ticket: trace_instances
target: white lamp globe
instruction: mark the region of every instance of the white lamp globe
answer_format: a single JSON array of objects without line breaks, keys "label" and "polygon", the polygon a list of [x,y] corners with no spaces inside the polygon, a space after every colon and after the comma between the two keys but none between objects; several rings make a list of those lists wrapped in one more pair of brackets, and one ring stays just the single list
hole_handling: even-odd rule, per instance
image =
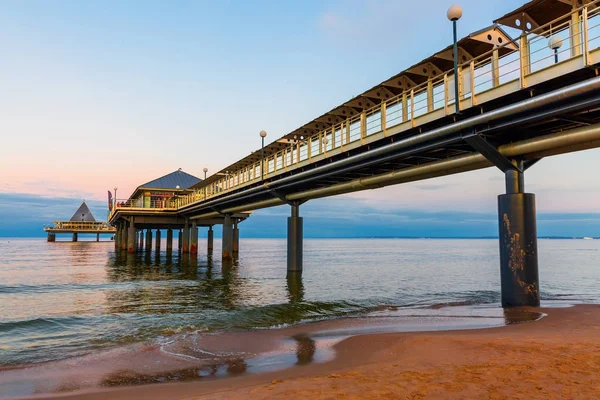
[{"label": "white lamp globe", "polygon": [[450,21],[454,21],[459,20],[462,16],[463,12],[461,7],[457,5],[453,5],[448,9],[447,13],[447,17]]},{"label": "white lamp globe", "polygon": [[263,138],[267,136],[267,132],[263,130],[261,130],[259,134],[261,138],[262,137]]},{"label": "white lamp globe", "polygon": [[562,46],[563,42],[563,40],[561,37],[557,36],[551,36],[549,39],[548,43],[548,47],[553,50],[557,50],[558,49]]}]

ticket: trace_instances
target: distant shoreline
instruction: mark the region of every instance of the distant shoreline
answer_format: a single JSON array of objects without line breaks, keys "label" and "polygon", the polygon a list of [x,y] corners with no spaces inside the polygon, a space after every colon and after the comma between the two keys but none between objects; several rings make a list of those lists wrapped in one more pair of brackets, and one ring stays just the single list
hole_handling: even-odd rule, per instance
[{"label": "distant shoreline", "polygon": [[[361,239],[401,239],[422,240],[424,239],[439,240],[497,240],[498,236],[484,236],[476,237],[464,236],[448,237],[426,236],[365,236],[343,237],[305,237],[303,238],[307,240],[312,240],[316,239],[321,240],[339,240],[346,239],[350,240]],[[600,236],[589,237],[585,236],[538,236],[538,239],[557,240],[582,240],[591,238],[593,240],[600,240]],[[47,236],[0,236],[0,240],[11,239],[41,239],[45,240]],[[242,240],[252,240],[256,239],[261,240],[283,240],[287,238],[283,237],[241,237]],[[82,237],[95,237],[95,234],[81,234]],[[199,239],[206,239],[206,237],[199,236]],[[64,241],[69,241],[71,240],[65,239]],[[56,241],[61,241],[60,238]],[[109,240],[101,240],[104,241],[111,241]]]}]

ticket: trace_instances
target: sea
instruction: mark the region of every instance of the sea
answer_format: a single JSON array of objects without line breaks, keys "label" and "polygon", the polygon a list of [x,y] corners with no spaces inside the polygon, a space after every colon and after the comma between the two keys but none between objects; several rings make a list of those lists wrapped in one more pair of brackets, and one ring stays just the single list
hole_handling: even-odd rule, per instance
[{"label": "sea", "polygon": [[[498,240],[492,239],[305,239],[303,274],[287,275],[285,239],[241,239],[239,257],[231,262],[221,262],[219,240],[215,240],[214,254],[206,254],[206,240],[199,239],[199,255],[195,256],[140,251],[134,255],[115,250],[113,241],[95,242],[95,238],[49,243],[42,239],[0,238],[0,397],[14,397],[134,384],[224,377],[233,374],[258,372],[331,359],[335,342],[354,334],[371,332],[479,328],[533,320],[544,315],[511,314],[500,307],[500,284]],[[538,240],[541,306],[558,307],[581,303],[600,303],[600,240]]]}]

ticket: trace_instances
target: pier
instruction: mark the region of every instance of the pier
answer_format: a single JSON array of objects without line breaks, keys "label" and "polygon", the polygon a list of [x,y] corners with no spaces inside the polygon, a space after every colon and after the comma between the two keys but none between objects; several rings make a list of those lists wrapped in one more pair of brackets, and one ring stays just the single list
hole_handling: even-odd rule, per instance
[{"label": "pier", "polygon": [[79,234],[96,234],[96,241],[100,241],[100,235],[103,234],[114,235],[116,231],[114,227],[105,222],[96,221],[84,200],[78,209],[68,221],[54,221],[54,226],[45,227],[44,229],[47,233],[47,242],[56,242],[56,234],[68,234],[72,235],[72,241],[77,243]]},{"label": "pier", "polygon": [[[303,269],[302,249],[303,233],[302,204],[313,199],[372,189],[491,167],[496,167],[505,179],[506,191],[498,196],[500,270],[503,306],[540,306],[539,287],[535,195],[526,191],[525,172],[545,157],[600,147],[600,1],[564,0],[535,0],[497,19],[491,26],[472,33],[301,126],[258,150],[203,179],[178,171],[141,186],[126,200],[116,201],[110,212],[109,223],[117,229],[115,245],[119,249],[136,252],[146,229],[146,249],[151,249],[152,229],[160,239],[160,229],[167,229],[167,249],[172,248],[173,231],[178,229],[182,253],[197,253],[198,226],[208,228],[208,248],[212,251],[212,226],[223,224],[222,259],[231,259],[239,250],[239,225],[253,210],[282,205],[289,205],[287,272],[301,273]],[[455,24],[460,15],[448,15]],[[517,38],[509,35],[508,31],[519,31]]]}]

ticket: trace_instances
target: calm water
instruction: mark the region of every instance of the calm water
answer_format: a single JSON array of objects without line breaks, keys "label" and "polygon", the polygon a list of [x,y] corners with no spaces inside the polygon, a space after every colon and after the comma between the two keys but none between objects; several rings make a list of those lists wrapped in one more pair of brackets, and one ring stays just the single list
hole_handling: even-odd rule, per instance
[{"label": "calm water", "polygon": [[[286,279],[285,240],[241,240],[241,259],[231,265],[222,265],[217,256],[213,262],[202,252],[194,259],[140,254],[136,256],[115,253],[113,242],[48,243],[42,240],[0,239],[0,367],[64,359],[129,344],[160,340],[189,332],[234,331],[285,326],[307,321],[352,316],[377,315],[398,308],[412,310],[443,304],[500,304],[497,240],[368,240],[305,240],[305,270],[302,278]],[[546,301],[600,302],[600,240],[539,240],[542,299]],[[220,243],[215,241],[215,254],[220,254]],[[202,240],[199,249],[207,248]]]}]

